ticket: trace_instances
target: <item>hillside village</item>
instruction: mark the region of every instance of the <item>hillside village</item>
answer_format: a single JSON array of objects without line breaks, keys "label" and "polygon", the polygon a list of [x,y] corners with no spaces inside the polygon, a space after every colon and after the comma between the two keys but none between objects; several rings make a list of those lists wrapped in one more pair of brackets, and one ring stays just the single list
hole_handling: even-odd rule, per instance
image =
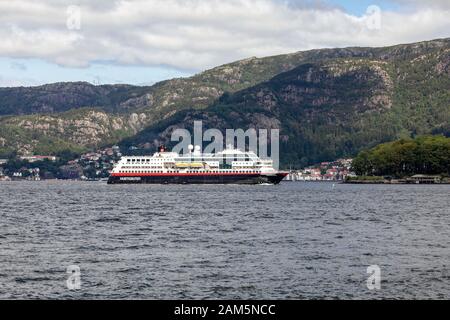
[{"label": "hillside village", "polygon": [[[92,181],[105,179],[109,176],[114,164],[122,157],[122,152],[118,146],[111,147],[83,154],[76,159],[62,163],[60,158],[53,156],[38,155],[32,156],[21,156],[14,160],[0,159],[0,181],[18,181],[22,180],[35,181],[54,179]],[[289,170],[290,173],[286,180],[291,181],[343,181],[348,175],[352,176],[351,167],[352,159],[340,159],[332,162],[325,162],[299,170]]]},{"label": "hillside village", "polygon": [[118,146],[103,149],[83,154],[75,160],[64,161],[63,159],[53,156],[44,156],[40,155],[23,157],[19,157],[16,159],[0,159],[0,181],[15,181],[22,180],[35,181],[55,179],[68,180],[100,180],[108,177],[115,163],[119,160],[122,155]]},{"label": "hillside village", "polygon": [[323,162],[319,164],[314,166],[310,166],[301,170],[291,170],[289,174],[286,179],[288,181],[345,181],[345,178],[355,176],[355,174],[351,171],[352,159],[339,159],[332,162]]}]

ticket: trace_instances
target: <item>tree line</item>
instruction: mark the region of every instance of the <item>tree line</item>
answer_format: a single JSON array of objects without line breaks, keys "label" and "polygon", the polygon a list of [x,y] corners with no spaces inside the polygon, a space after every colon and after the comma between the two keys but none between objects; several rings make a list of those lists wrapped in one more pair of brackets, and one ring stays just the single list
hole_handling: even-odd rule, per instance
[{"label": "tree line", "polygon": [[417,174],[443,175],[447,176],[450,175],[450,139],[442,135],[428,136],[417,137],[413,139],[402,139],[392,142],[381,144],[369,150],[365,150],[359,153],[357,157],[353,160],[353,169],[357,175],[366,176],[387,176],[400,177],[411,176]]}]

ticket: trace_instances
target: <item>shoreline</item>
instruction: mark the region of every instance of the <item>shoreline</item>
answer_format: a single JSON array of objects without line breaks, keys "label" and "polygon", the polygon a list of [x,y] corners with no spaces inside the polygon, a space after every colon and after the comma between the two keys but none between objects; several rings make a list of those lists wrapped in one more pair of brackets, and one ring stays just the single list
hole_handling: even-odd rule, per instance
[{"label": "shoreline", "polygon": [[346,184],[361,184],[368,185],[366,184],[383,185],[449,185],[450,181],[434,182],[415,182],[411,181],[395,180],[377,180],[373,181],[369,180],[355,180],[353,181],[345,181],[341,183]]},{"label": "shoreline", "polygon": [[[340,184],[353,185],[409,185],[413,186],[422,185],[450,185],[450,182],[430,183],[417,183],[401,181],[388,181],[390,180],[382,181],[358,180],[360,181],[281,181],[280,185],[281,184],[292,184],[296,183],[313,184],[331,184],[336,185]],[[79,182],[92,183],[107,182],[100,180],[78,180],[72,179],[68,180],[60,179],[45,179],[40,180],[0,180],[0,184],[15,183],[37,183],[41,182],[54,183],[68,183]]]}]

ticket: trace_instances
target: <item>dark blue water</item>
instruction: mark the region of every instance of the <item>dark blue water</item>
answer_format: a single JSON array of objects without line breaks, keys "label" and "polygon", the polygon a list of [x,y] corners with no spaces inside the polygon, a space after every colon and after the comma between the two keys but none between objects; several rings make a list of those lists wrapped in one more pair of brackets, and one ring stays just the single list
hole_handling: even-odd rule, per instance
[{"label": "dark blue water", "polygon": [[[317,299],[427,298],[450,299],[450,186],[336,185],[325,183],[284,183],[278,186],[165,186],[145,185],[109,186],[103,183],[61,182],[0,182],[0,298],[37,298],[174,299],[183,298],[206,299],[210,298],[245,299]],[[81,289],[73,292],[66,287],[66,267],[74,264],[81,268]],[[370,291],[366,285],[368,265],[378,265],[381,269],[381,290]]]}]

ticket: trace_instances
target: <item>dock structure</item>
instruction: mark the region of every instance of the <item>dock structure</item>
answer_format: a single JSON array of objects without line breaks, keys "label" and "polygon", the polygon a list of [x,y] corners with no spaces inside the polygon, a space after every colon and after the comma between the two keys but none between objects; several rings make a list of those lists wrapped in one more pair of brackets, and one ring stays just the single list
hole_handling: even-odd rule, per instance
[{"label": "dock structure", "polygon": [[408,181],[409,183],[422,184],[440,184],[441,182],[441,176],[437,175],[430,175],[418,174],[409,178]]}]

